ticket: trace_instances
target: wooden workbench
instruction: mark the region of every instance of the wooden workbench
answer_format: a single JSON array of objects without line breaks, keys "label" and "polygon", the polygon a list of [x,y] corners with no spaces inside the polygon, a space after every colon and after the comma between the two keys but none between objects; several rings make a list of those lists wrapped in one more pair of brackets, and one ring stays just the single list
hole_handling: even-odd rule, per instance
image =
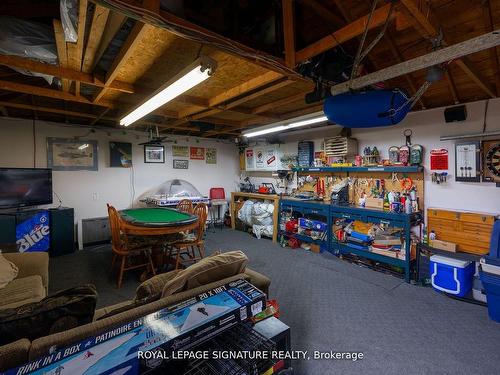
[{"label": "wooden workbench", "polygon": [[234,231],[235,227],[235,221],[237,217],[236,207],[237,208],[236,203],[240,198],[244,200],[250,199],[259,200],[263,200],[272,201],[274,206],[273,219],[273,234],[272,241],[277,243],[278,233],[279,204],[280,199],[278,195],[268,194],[251,193],[239,192],[231,192],[230,210],[231,218],[231,226]]}]

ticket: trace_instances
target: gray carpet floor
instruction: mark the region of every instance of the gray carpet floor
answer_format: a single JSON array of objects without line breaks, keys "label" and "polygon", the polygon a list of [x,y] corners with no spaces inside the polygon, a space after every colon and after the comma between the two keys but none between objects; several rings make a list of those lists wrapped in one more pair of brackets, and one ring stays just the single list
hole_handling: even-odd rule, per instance
[{"label": "gray carpet floor", "polygon": [[[295,373],[301,375],[338,374],[500,374],[500,325],[488,319],[486,308],[451,299],[437,293],[431,289],[407,284],[401,279],[341,260],[329,254],[314,254],[301,249],[282,248],[266,239],[258,240],[245,233],[226,229],[208,233],[206,243],[208,253],[217,250],[242,250],[248,255],[250,267],[272,278],[271,297],[277,299],[281,308],[281,320],[292,328],[292,349],[314,351],[350,351],[363,352],[365,359],[356,361],[322,360],[304,360],[294,362]],[[105,306],[132,298],[138,283],[138,274],[128,273],[121,289],[117,289],[109,271],[111,255],[109,245],[103,245],[68,255],[50,259],[50,290],[53,291],[88,282],[94,283],[99,293],[99,306]]]}]

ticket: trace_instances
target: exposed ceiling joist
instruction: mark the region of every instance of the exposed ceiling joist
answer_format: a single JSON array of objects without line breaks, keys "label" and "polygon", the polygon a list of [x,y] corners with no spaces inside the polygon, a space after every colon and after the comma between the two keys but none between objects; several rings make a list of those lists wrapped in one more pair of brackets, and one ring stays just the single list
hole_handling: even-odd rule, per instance
[{"label": "exposed ceiling joist", "polygon": [[82,65],[82,71],[87,73],[92,72],[96,64],[96,55],[102,39],[105,32],[105,29],[110,12],[109,9],[96,4],[92,18],[88,40],[85,47],[85,51],[83,60]]},{"label": "exposed ceiling joist", "polygon": [[[88,104],[92,105],[93,103],[89,100],[82,96],[77,96],[67,92],[45,88],[35,86],[12,82],[6,81],[0,81],[0,89],[3,90],[45,97],[67,101],[71,101],[79,103]],[[98,105],[113,108],[113,104],[109,102],[101,102],[96,105]]]},{"label": "exposed ceiling joist", "polygon": [[[86,22],[88,4],[88,0],[80,0],[79,3],[77,39],[77,43],[66,43],[67,47],[68,62],[68,66],[72,69],[77,71],[81,71],[82,63],[84,42]],[[80,96],[80,82],[76,81],[75,84],[75,94]]]},{"label": "exposed ceiling joist", "polygon": [[100,43],[94,57],[93,65],[89,67],[90,71],[93,71],[112,40],[123,25],[127,19],[127,18],[124,14],[112,11],[110,11],[106,25],[103,33],[101,37]]},{"label": "exposed ceiling joist", "polygon": [[[438,64],[458,59],[463,56],[484,50],[500,44],[500,29],[494,32],[485,34],[451,46],[445,47],[441,49],[419,57],[409,60],[361,77],[352,80],[351,87],[349,87],[349,81],[333,86],[331,90],[332,95],[348,92],[350,88],[355,89],[360,89],[376,83],[397,77]],[[458,60],[457,64],[462,60]]]},{"label": "exposed ceiling joist", "polygon": [[[498,55],[499,54],[498,47],[496,47],[489,50],[490,57],[495,74],[495,78],[496,94],[500,96],[500,65]],[[494,24],[491,7],[491,0],[484,0],[483,5],[483,15],[486,28],[486,31],[494,31]]]},{"label": "exposed ceiling joist", "polygon": [[[318,55],[338,45],[361,35],[364,31],[370,15],[365,15],[331,34],[304,48],[296,52],[296,62],[299,63]],[[368,26],[368,30],[381,26],[386,22],[386,20],[390,13],[391,4],[387,4],[375,10],[371,18],[370,24]],[[391,19],[395,18],[398,12],[392,12]]]},{"label": "exposed ceiling joist", "polygon": [[115,58],[110,68],[106,74],[104,82],[104,86],[94,97],[92,101],[96,103],[100,101],[110,85],[114,81],[120,70],[130,57],[137,47],[145,32],[148,30],[149,26],[141,22],[137,22],[132,29],[130,33],[125,42],[121,48],[118,54]]},{"label": "exposed ceiling joist", "polygon": [[295,66],[295,39],[294,16],[294,0],[282,0],[282,10],[283,32],[284,45],[285,53],[285,62],[288,67],[293,69]]},{"label": "exposed ceiling joist", "polygon": [[328,8],[323,5],[320,1],[316,0],[298,0],[301,4],[308,7],[313,10],[316,14],[334,26],[338,27],[345,24],[344,20],[335,13]]},{"label": "exposed ceiling joist", "polygon": [[445,71],[445,77],[452,96],[454,103],[454,104],[458,104],[460,102],[456,88],[452,75],[449,69]]},{"label": "exposed ceiling joist", "polygon": [[[26,58],[16,56],[4,55],[0,55],[0,65],[3,65],[17,68],[44,74],[52,75],[61,78],[66,81],[71,80],[99,87],[104,87],[104,83],[94,75],[55,65],[40,62]],[[113,81],[108,87],[109,89],[127,93],[134,93],[135,91],[133,85],[119,81]]]},{"label": "exposed ceiling joist", "polygon": [[261,105],[252,109],[251,112],[253,114],[257,114],[264,113],[266,112],[285,105],[296,102],[301,100],[304,101],[304,93],[300,93],[280,99],[271,102],[266,104]]},{"label": "exposed ceiling joist", "polygon": [[[67,68],[68,62],[66,44],[64,37],[64,33],[61,22],[60,20],[53,20],[53,24],[55,36],[56,45],[58,56],[59,68],[63,69]],[[68,79],[62,79],[62,89],[64,92],[68,92],[70,83]],[[14,60],[20,61],[19,59],[15,59],[15,56],[11,56],[11,61]],[[24,68],[23,67],[10,64],[9,66]],[[5,60],[6,56],[1,56]],[[47,74],[52,74],[50,73],[44,73]],[[28,60],[27,58],[23,60]]]},{"label": "exposed ceiling joist", "polygon": [[[437,37],[439,33],[438,29],[431,20],[434,16],[428,4],[426,11],[427,15],[422,12],[417,4],[414,0],[400,0],[407,15],[412,19],[417,30],[423,37],[428,39]],[[491,97],[496,97],[495,89],[489,84],[474,66],[468,59],[464,57],[466,54],[460,56],[457,64],[471,80],[473,80],[485,93]],[[442,43],[445,47],[447,45],[446,41],[443,39]]]}]

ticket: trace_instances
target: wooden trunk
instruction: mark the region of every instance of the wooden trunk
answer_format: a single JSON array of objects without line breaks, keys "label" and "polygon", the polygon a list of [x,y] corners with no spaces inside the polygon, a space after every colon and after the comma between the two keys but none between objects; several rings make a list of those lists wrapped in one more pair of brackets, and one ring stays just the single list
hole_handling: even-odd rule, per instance
[{"label": "wooden trunk", "polygon": [[434,231],[438,240],[451,242],[457,244],[457,252],[462,252],[480,255],[488,254],[491,234],[495,216],[491,214],[457,211],[429,208],[427,211],[428,233]]}]

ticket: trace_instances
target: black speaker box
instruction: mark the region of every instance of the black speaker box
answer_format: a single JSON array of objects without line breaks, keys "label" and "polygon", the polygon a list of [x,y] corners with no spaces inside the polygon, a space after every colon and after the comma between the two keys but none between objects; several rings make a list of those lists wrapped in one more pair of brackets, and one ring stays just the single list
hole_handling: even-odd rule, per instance
[{"label": "black speaker box", "polygon": [[72,253],[75,251],[74,228],[75,228],[74,221],[74,209],[61,207],[56,209],[49,209],[50,221],[50,241],[51,241],[49,253],[50,256],[58,256]]},{"label": "black speaker box", "polygon": [[447,123],[452,122],[456,122],[465,121],[467,117],[467,113],[465,104],[460,106],[450,107],[445,109],[444,112],[445,122]]}]

